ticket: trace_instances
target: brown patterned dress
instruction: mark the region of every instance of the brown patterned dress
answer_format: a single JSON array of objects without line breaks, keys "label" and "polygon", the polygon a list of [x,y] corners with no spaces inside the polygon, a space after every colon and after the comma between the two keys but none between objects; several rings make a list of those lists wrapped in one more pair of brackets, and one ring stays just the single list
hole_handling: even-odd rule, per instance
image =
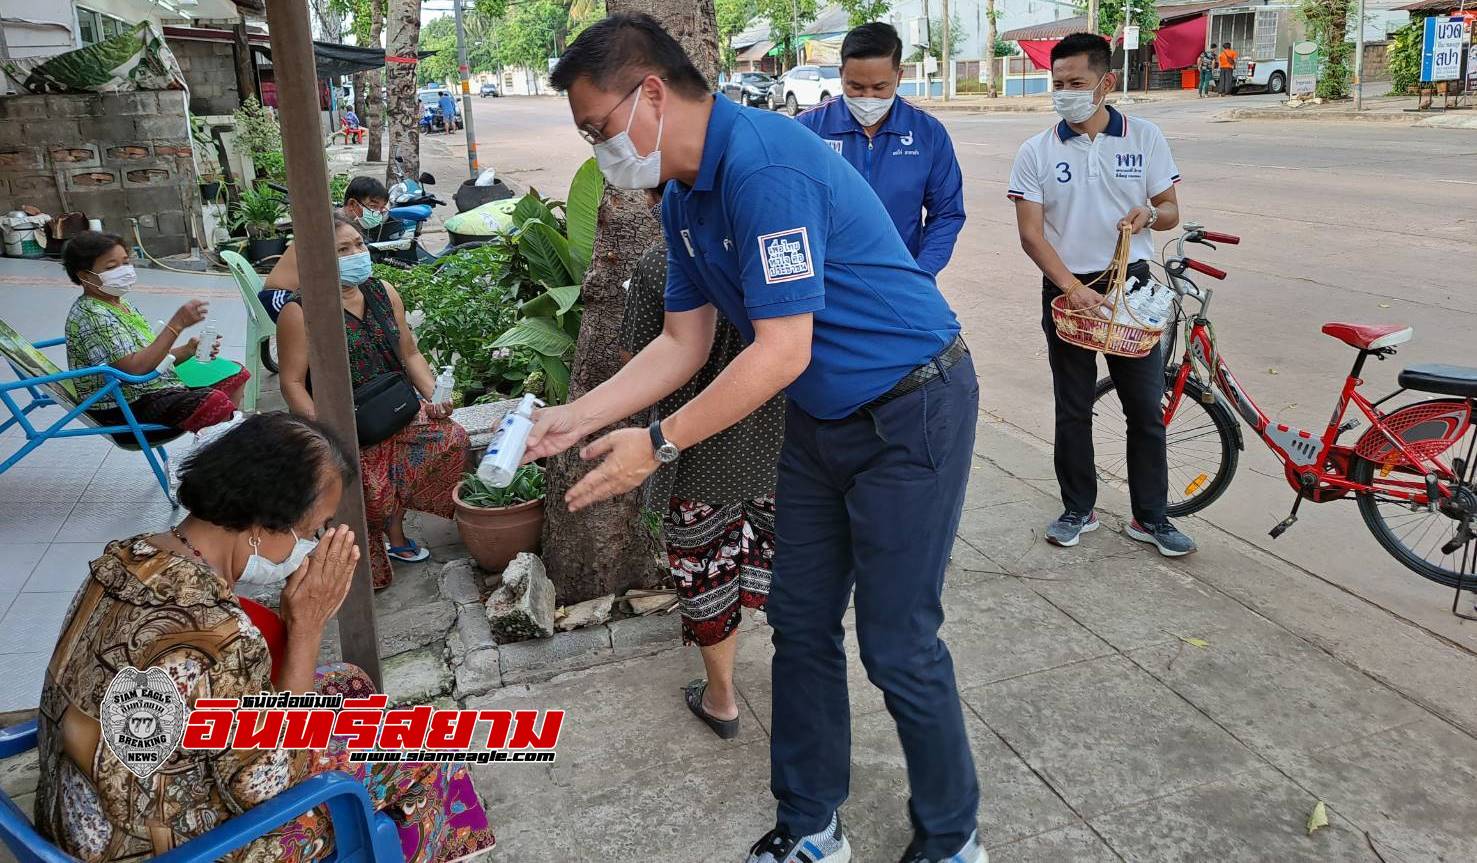
[{"label": "brown patterned dress", "polygon": [[[340,740],[326,750],[176,750],[149,779],[137,778],[101,739],[100,701],[119,668],[164,668],[189,706],[201,698],[232,698],[273,690],[268,644],[237,602],[228,585],[211,570],[136,538],[109,544],[74,599],[46,674],[39,714],[40,777],[35,814],[37,828],[68,853],[88,863],[143,860],[184,843],[319,771],[347,770],[365,783],[376,806],[395,817],[409,862],[444,863],[493,847],[493,836],[465,771],[432,764],[349,765]],[[329,819],[310,812],[225,858],[233,863],[319,860],[333,849]],[[319,670],[315,689],[360,697],[374,688],[362,671],[341,664]]]}]

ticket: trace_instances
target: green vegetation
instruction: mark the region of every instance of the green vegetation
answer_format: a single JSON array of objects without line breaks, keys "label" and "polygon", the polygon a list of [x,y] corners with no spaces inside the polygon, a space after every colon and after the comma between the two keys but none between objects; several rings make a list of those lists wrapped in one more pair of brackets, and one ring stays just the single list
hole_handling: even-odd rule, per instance
[{"label": "green vegetation", "polygon": [[545,478],[543,469],[536,464],[529,464],[519,468],[509,486],[501,488],[490,485],[475,473],[466,473],[463,478],[460,497],[463,503],[474,507],[497,508],[542,499],[545,492]]}]

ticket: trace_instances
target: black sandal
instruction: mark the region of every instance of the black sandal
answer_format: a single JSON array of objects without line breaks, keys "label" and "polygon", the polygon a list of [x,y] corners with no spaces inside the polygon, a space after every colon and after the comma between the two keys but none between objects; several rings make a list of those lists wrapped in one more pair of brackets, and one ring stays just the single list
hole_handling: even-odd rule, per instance
[{"label": "black sandal", "polygon": [[702,721],[721,739],[734,739],[739,735],[740,718],[722,719],[712,716],[703,708],[702,701],[707,685],[707,680],[697,679],[688,684],[684,689],[684,699],[691,712]]}]

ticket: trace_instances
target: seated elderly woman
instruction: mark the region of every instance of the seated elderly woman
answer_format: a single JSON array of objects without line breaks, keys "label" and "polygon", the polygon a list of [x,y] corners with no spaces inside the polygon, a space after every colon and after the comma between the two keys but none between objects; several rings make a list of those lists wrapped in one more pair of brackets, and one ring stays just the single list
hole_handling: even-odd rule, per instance
[{"label": "seated elderly woman", "polygon": [[[391,559],[409,562],[424,560],[430,552],[404,533],[404,515],[410,509],[451,519],[453,513],[453,492],[465,469],[469,441],[466,431],[450,419],[451,404],[430,404],[436,381],[406,322],[404,305],[395,289],[372,277],[369,252],[357,227],[342,216],[335,216],[335,235],[339,275],[339,290],[347,336],[351,384],[356,389],[386,374],[402,375],[423,400],[418,411],[401,430],[381,442],[361,447],[360,466],[368,524],[373,584],[377,589],[391,584]],[[310,388],[306,331],[299,293],[280,313],[277,332],[282,395],[293,413],[310,417],[317,416]]]},{"label": "seated elderly woman", "polygon": [[[69,239],[62,251],[64,269],[72,282],[81,286],[83,291],[70,308],[65,327],[68,362],[72,369],[108,365],[128,374],[141,375],[154,371],[170,353],[178,363],[194,356],[199,339],[193,338],[174,348],[183,330],[206,319],[207,304],[195,299],[181,306],[157,336],[144,316],[125,297],[137,279],[122,238],[115,234],[86,230]],[[232,419],[249,374],[244,368],[208,386],[187,387],[172,369],[145,383],[122,385],[123,397],[137,421],[192,432]],[[122,409],[112,397],[103,397],[89,409],[90,417],[106,425],[126,425]],[[75,380],[78,397],[84,399],[105,385],[102,376],[86,376]],[[160,438],[174,435],[151,433],[151,437]],[[212,358],[219,348],[212,346]]]},{"label": "seated elderly woman", "polygon": [[[164,669],[191,707],[199,698],[233,698],[275,690],[365,696],[375,688],[361,670],[342,663],[315,668],[324,629],[343,601],[360,554],[352,531],[329,523],[355,470],[332,433],[314,421],[279,412],[251,417],[193,452],[182,468],[179,498],[190,514],[172,530],[110,542],[73,601],[46,674],[38,717],[40,772],[35,814],[37,827],[66,852],[88,863],[143,859],[169,850],[281,792],[309,775],[337,769],[363,780],[375,805],[395,819],[409,862],[446,863],[490,848],[495,842],[465,767],[415,763],[351,763],[341,740],[323,751],[276,749],[177,750],[146,780],[134,775],[104,742],[100,719],[105,694],[118,668]],[[333,849],[329,819],[313,811],[267,834],[230,858],[243,861],[303,861],[321,859]],[[240,583],[264,584],[283,581],[280,618],[287,634],[276,657],[232,590]]]}]

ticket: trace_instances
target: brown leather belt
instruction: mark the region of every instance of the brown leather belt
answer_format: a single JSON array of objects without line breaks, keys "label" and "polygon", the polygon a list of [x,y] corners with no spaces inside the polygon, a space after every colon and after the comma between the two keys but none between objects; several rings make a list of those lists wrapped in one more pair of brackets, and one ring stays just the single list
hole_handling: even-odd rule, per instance
[{"label": "brown leather belt", "polygon": [[953,367],[969,353],[967,345],[961,335],[957,337],[946,349],[929,361],[917,367],[909,373],[890,390],[864,406],[863,410],[874,408],[913,392]]}]

